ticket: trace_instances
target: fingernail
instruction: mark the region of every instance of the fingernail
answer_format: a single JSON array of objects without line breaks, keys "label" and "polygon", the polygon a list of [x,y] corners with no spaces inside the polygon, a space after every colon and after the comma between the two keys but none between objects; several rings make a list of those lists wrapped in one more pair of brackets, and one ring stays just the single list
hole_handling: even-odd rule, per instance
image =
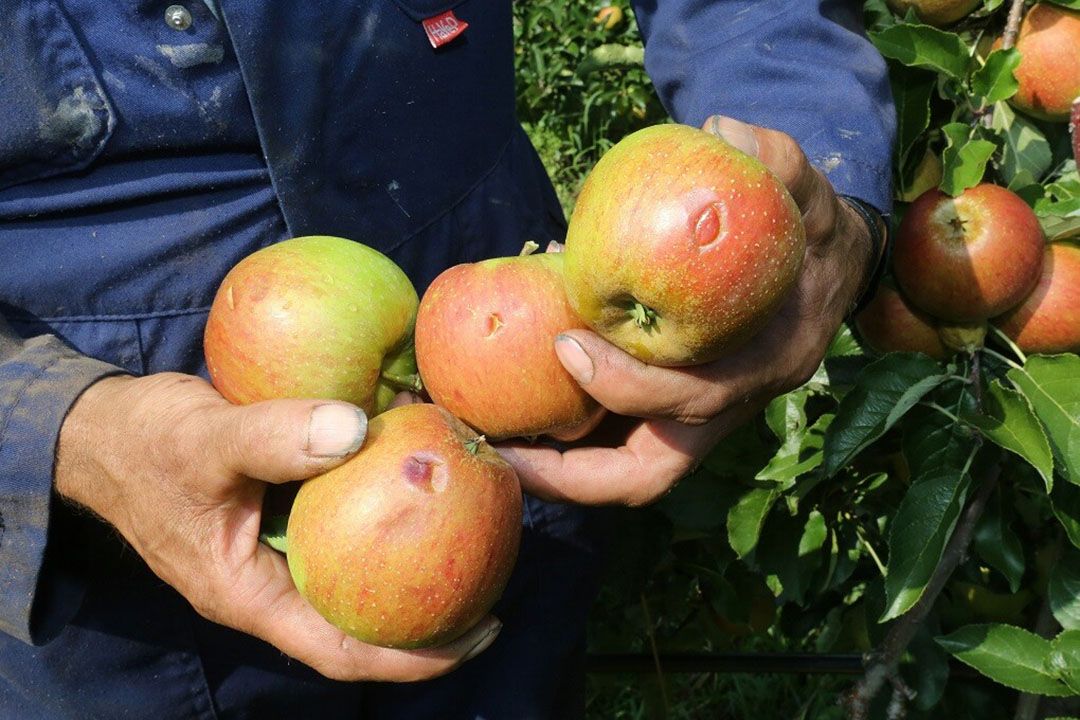
[{"label": "fingernail", "polygon": [[592,381],[594,374],[594,366],[592,360],[579,343],[573,337],[561,334],[556,337],[555,346],[556,354],[567,371],[581,384],[586,384]]},{"label": "fingernail", "polygon": [[731,145],[745,153],[756,157],[759,149],[758,143],[752,127],[747,124],[726,116],[713,115],[709,123],[709,131],[723,139]]},{"label": "fingernail", "polygon": [[309,421],[307,451],[310,455],[317,457],[344,457],[357,451],[365,439],[368,421],[366,416],[362,410],[354,406],[341,403],[328,403],[317,406],[312,412]]},{"label": "fingernail", "polygon": [[502,623],[493,617],[488,623],[480,638],[476,643],[463,657],[462,663],[472,659],[484,651],[494,642],[502,628]]}]

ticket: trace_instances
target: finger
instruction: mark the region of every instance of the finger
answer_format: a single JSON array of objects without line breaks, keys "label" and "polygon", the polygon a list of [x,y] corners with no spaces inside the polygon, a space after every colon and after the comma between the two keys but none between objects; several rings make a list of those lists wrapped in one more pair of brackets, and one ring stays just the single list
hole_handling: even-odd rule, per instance
[{"label": "finger", "polygon": [[821,172],[810,164],[800,146],[791,136],[779,131],[750,125],[725,116],[713,115],[705,121],[703,128],[733,145],[739,149],[760,159],[783,183],[800,209],[807,235],[810,239],[816,239],[831,232],[834,225],[837,209],[835,192],[829,182]]},{"label": "finger", "polygon": [[211,618],[270,643],[289,656],[301,661],[328,677],[339,680],[413,681],[435,677],[447,673],[490,646],[502,626],[495,618],[487,617],[459,639],[438,648],[410,651],[389,649],[366,644],[346,635],[319,615],[297,592],[283,557],[265,547],[257,546],[254,555],[242,567],[222,605],[228,608],[220,618]]},{"label": "finger", "polygon": [[618,448],[581,447],[562,452],[546,446],[515,444],[495,446],[501,455],[514,466],[525,491],[547,500],[593,505],[616,504],[638,506],[653,502],[664,494],[706,454],[732,422],[750,417],[753,413],[738,416],[727,414],[704,426],[692,427],[670,421],[645,421],[636,426],[627,437],[624,444]]},{"label": "finger", "polygon": [[664,368],[645,364],[589,331],[571,330],[560,334],[555,341],[556,354],[566,369],[590,395],[610,411],[623,415],[652,418],[667,418],[690,424],[704,424],[719,411],[726,399],[723,387],[705,380],[708,366],[685,368]]},{"label": "finger", "polygon": [[292,399],[268,401],[245,406],[221,406],[206,428],[206,441],[227,470],[239,475],[275,483],[304,479],[337,466],[359,449],[366,435],[367,419],[362,410],[348,403]]}]

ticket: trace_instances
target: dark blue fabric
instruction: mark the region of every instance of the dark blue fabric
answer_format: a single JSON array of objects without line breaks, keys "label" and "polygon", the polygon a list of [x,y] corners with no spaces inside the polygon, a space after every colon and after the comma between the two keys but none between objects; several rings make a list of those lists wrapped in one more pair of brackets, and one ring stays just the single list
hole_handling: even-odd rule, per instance
[{"label": "dark blue fabric", "polygon": [[895,117],[883,59],[864,37],[861,0],[634,0],[638,22],[645,39],[645,65],[665,106],[677,121],[698,126],[711,114],[725,114],[753,124],[785,131],[798,140],[812,163],[824,172],[838,192],[866,201],[884,214],[891,208],[891,182],[888,162],[895,133]]},{"label": "dark blue fabric", "polygon": [[[88,384],[110,372],[181,371],[205,375],[200,338],[214,290],[229,267],[244,255],[294,234],[339,234],[378,247],[403,266],[421,292],[438,272],[455,263],[515,252],[525,240],[561,239],[565,224],[544,170],[513,116],[511,4],[505,0],[374,0],[310,3],[227,0],[187,3],[194,23],[181,32],[164,24],[164,3],[145,0],[21,0],[0,14],[0,287],[0,685],[0,718],[435,718],[572,717],[581,712],[580,665],[585,618],[594,593],[602,527],[598,513],[527,499],[521,560],[497,610],[506,627],[491,650],[449,677],[408,687],[332,683],[261,642],[202,620],[105,527],[50,497],[56,435],[68,407]],[[639,2],[650,70],[675,117],[694,124],[715,111],[792,131],[840,189],[886,207],[890,109],[881,62],[858,35],[857,3]],[[419,21],[450,8],[471,25],[462,37],[437,51],[430,48]]]}]

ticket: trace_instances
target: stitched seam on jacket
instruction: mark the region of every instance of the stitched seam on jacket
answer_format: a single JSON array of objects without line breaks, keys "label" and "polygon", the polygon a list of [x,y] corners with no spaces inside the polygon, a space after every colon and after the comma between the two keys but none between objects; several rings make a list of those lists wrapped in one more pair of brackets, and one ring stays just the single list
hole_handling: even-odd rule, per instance
[{"label": "stitched seam on jacket", "polygon": [[119,314],[57,316],[49,317],[28,315],[16,312],[4,314],[7,319],[22,322],[70,322],[133,321],[194,315],[210,312],[211,305],[201,307],[154,311],[143,313]]}]

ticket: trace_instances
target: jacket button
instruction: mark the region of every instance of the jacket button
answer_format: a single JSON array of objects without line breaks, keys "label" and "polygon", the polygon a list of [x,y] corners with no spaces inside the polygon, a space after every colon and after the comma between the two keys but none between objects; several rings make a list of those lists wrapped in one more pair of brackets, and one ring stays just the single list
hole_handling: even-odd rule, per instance
[{"label": "jacket button", "polygon": [[165,11],[164,17],[167,25],[172,28],[178,31],[182,31],[188,29],[192,23],[192,17],[189,11],[183,5],[171,5]]}]

